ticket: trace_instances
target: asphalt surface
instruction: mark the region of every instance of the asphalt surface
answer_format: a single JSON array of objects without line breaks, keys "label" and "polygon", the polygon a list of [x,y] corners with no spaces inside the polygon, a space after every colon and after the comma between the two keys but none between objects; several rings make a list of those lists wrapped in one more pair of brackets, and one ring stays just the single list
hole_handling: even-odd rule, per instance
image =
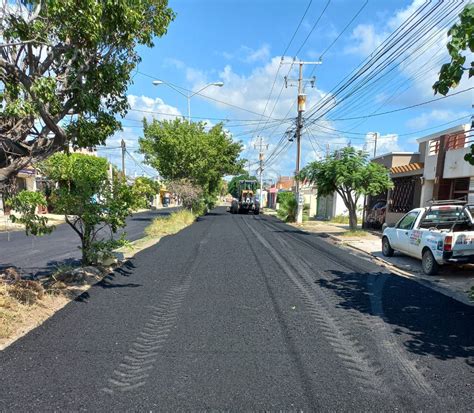
[{"label": "asphalt surface", "polygon": [[317,236],[303,233],[268,216],[232,215],[219,208],[183,231],[138,254],[130,263],[71,303],[42,325],[0,353],[0,411],[256,411],[469,411],[473,410],[474,356],[473,309],[407,279],[392,275],[374,264]]},{"label": "asphalt surface", "polygon": [[[0,267],[16,266],[22,270],[25,275],[38,276],[49,272],[59,266],[79,262],[81,257],[80,239],[68,224],[59,224],[51,234],[40,237],[26,235],[24,231],[7,232],[0,232]],[[167,215],[176,208],[167,208],[165,209],[153,210],[137,213],[127,218],[125,228],[117,233],[117,237],[124,231],[128,240],[133,241],[143,237],[145,228],[157,217]]]}]

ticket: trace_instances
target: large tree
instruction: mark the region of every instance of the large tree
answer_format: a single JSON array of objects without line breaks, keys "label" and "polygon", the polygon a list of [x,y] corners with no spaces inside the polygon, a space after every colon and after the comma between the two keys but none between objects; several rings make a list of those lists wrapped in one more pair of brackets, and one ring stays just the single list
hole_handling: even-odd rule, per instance
[{"label": "large tree", "polygon": [[358,150],[353,147],[347,147],[333,153],[327,158],[323,160],[310,163],[300,172],[299,179],[306,179],[317,185],[318,194],[325,196],[336,193],[340,195],[349,213],[349,222],[351,230],[357,229],[357,207],[358,201],[362,195],[377,195],[393,186],[389,177],[387,169],[381,165],[373,162],[369,162],[367,153],[363,151]]},{"label": "large tree", "polygon": [[118,0],[112,1],[90,0],[0,0],[0,106],[0,190],[5,187],[17,171],[29,163],[44,159],[69,144],[85,147],[104,143],[106,138],[121,127],[115,116],[125,114],[128,107],[126,92],[131,80],[132,73],[140,60],[135,47],[141,44],[152,48],[154,36],[163,36],[175,15],[167,5],[167,0]]},{"label": "large tree", "polygon": [[438,79],[433,86],[435,93],[439,93],[446,95],[450,89],[455,88],[460,82],[466,72],[469,78],[474,76],[474,59],[466,67],[466,59],[469,52],[472,60],[472,53],[474,53],[474,3],[468,3],[459,16],[460,20],[452,26],[448,32],[450,39],[447,44],[447,48],[451,59],[451,61],[442,65]]},{"label": "large tree", "polygon": [[208,201],[214,198],[219,192],[221,178],[226,175],[231,175],[242,172],[243,161],[238,159],[242,148],[241,142],[234,142],[230,136],[224,131],[221,124],[216,125],[208,131],[203,123],[194,123],[177,119],[172,121],[162,121],[154,120],[150,123],[144,122],[144,137],[139,140],[140,151],[145,157],[145,162],[156,169],[165,180],[170,181],[185,179],[201,188]]}]

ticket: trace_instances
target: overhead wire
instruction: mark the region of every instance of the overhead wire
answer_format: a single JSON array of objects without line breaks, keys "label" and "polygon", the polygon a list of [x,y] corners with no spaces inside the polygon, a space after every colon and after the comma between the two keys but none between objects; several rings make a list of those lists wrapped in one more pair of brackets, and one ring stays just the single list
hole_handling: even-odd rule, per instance
[{"label": "overhead wire", "polygon": [[[396,52],[397,54],[381,68],[377,68],[366,82],[368,85],[363,93],[358,93],[356,99],[351,101],[351,105],[349,109],[357,107],[356,102],[360,101],[365,99],[365,107],[369,103],[365,97],[370,93],[374,93],[372,87],[376,85],[375,89],[380,88],[380,85],[385,88],[388,83],[389,88],[394,86],[389,82],[387,81],[383,84],[377,83],[383,78],[388,75],[401,65],[407,61],[411,64],[428,51],[438,38],[433,35],[431,41],[425,42],[422,48],[417,48],[414,53],[408,53],[407,51],[416,44],[417,39],[413,40],[411,44],[404,50],[402,49]],[[405,57],[392,66],[388,71],[384,72],[385,69],[396,59],[404,54],[405,52]],[[435,27],[439,24],[440,20],[438,20],[431,26],[427,28],[425,33],[422,36],[429,34],[432,28]],[[357,85],[357,89],[354,85],[352,94],[361,90],[364,85]],[[444,14],[442,10],[438,12],[438,17]],[[343,99],[346,99],[352,95],[350,94]],[[341,109],[339,108],[334,111],[334,113]],[[346,107],[344,110],[349,110]],[[455,9],[451,9],[452,12]],[[445,17],[441,17],[442,20]]]},{"label": "overhead wire", "polygon": [[[338,97],[344,90],[353,85],[356,80],[360,78],[381,59],[382,59],[388,51],[398,39],[399,35],[403,37],[408,34],[407,27],[414,22],[427,7],[430,3],[426,2],[412,13],[408,18],[383,41],[377,47],[372,54],[365,59],[359,66],[337,83],[326,96],[329,96],[311,107],[307,113],[311,114],[307,117],[313,117],[319,111],[321,111],[332,101],[333,97]],[[334,105],[329,108],[329,111],[340,103],[340,101],[336,101]],[[326,113],[324,113],[318,117],[321,118]]]},{"label": "overhead wire", "polygon": [[471,87],[448,95],[418,103],[400,108],[395,109],[388,111],[355,117],[341,118],[336,118],[331,120],[337,121],[348,120],[362,119],[381,116],[402,111],[403,111],[435,102],[453,97],[454,96],[467,92],[474,89],[474,87]]},{"label": "overhead wire", "polygon": [[325,5],[322,11],[316,20],[306,37],[294,55],[297,56],[301,51],[317,26],[322,17],[329,6],[332,0],[328,0]]},{"label": "overhead wire", "polygon": [[[350,26],[361,13],[368,3],[368,0],[366,0],[364,3],[356,13],[337,36],[326,48],[320,55],[320,59],[321,61],[324,56],[340,38]],[[313,66],[313,70],[310,76],[311,77],[315,69]]]}]

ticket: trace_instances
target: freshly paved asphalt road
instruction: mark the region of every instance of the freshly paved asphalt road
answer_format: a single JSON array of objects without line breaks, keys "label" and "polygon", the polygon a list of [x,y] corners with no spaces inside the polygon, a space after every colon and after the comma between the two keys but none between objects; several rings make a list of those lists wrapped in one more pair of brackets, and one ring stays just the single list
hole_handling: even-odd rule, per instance
[{"label": "freshly paved asphalt road", "polygon": [[[40,275],[49,272],[58,266],[80,260],[81,254],[79,248],[80,242],[79,238],[67,224],[61,224],[50,234],[42,237],[26,236],[25,231],[16,231],[9,234],[5,232],[0,232],[0,268],[7,266],[15,266],[21,268],[25,274],[34,275]],[[156,217],[169,214],[175,208],[167,208],[158,210],[141,212],[127,218],[127,224],[125,230],[127,239],[132,241],[144,237],[144,230],[151,222]]]},{"label": "freshly paved asphalt road", "polygon": [[182,410],[357,411],[465,411],[473,409],[474,363],[474,308],[463,305],[407,279],[392,275],[365,259],[331,245],[314,235],[304,234],[268,216],[232,216],[221,208],[181,232],[138,254],[132,262],[70,304],[41,326],[0,353],[0,411],[171,411]]}]

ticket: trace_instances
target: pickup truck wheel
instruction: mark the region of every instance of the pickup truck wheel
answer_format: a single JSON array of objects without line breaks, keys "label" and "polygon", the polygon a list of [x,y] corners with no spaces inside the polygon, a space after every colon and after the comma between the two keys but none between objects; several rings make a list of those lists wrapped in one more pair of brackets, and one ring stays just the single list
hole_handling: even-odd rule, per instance
[{"label": "pickup truck wheel", "polygon": [[390,244],[390,243],[387,237],[383,237],[382,242],[382,251],[383,255],[387,257],[391,257],[394,255],[394,251]]},{"label": "pickup truck wheel", "polygon": [[429,249],[427,249],[423,252],[422,259],[422,264],[423,272],[427,275],[433,275],[437,274],[439,269],[439,265],[436,261],[432,253]]}]

